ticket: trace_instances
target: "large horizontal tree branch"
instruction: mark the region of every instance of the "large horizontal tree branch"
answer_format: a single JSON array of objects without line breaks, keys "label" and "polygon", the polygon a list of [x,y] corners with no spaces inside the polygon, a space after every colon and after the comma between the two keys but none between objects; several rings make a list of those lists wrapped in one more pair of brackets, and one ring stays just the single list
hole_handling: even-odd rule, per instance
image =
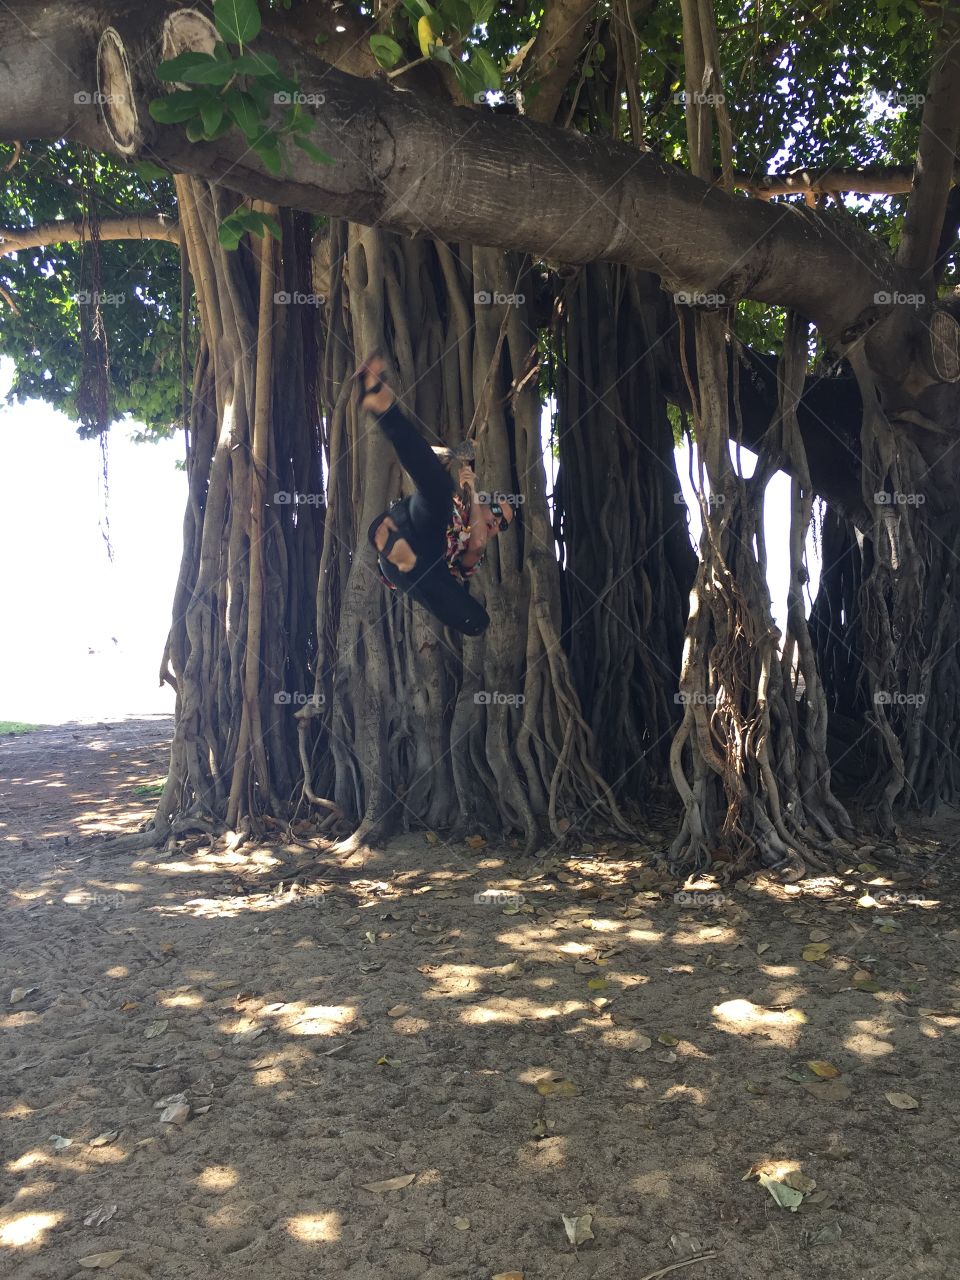
[{"label": "large horizontal tree branch", "polygon": [[[872,166],[860,169],[832,169],[821,171],[810,169],[797,169],[781,174],[750,174],[739,172],[734,173],[735,185],[764,199],[793,194],[813,195],[842,193],[892,195],[909,193],[913,187],[914,168],[904,166]],[[952,180],[956,180],[959,175],[954,169]]]},{"label": "large horizontal tree branch", "polygon": [[[0,228],[0,257],[46,245],[90,240],[91,230],[87,219],[74,222],[60,220],[22,229]],[[131,215],[127,217],[104,219],[98,224],[98,235],[100,240],[159,240],[179,245],[179,225],[159,216]]]},{"label": "large horizontal tree branch", "polygon": [[[229,135],[215,143],[189,143],[181,127],[156,125],[147,104],[165,90],[155,77],[165,19],[182,8],[163,0],[144,9],[114,0],[96,4],[15,0],[0,9],[0,138],[68,137],[99,149],[151,159],[175,171],[207,176],[252,197],[413,234],[530,252],[553,261],[579,263],[605,258],[655,272],[673,289],[788,305],[814,321],[832,342],[873,313],[876,292],[898,288],[899,278],[889,256],[846,218],[725,194],[652,155],[607,139],[593,138],[525,119],[438,104],[377,79],[360,79],[330,67],[317,54],[265,33],[256,46],[275,55],[308,95],[319,95],[314,140],[335,162],[322,166],[297,153],[294,173],[273,177],[239,136]],[[76,103],[76,93],[103,94],[110,89],[101,108]]]}]

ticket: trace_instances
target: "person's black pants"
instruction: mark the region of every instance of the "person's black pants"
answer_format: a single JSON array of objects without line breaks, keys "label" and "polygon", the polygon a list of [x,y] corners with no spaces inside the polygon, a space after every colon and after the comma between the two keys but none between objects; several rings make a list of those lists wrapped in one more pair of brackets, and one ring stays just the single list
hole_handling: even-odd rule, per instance
[{"label": "person's black pants", "polygon": [[455,485],[452,477],[431,448],[395,402],[385,413],[375,415],[381,429],[393,445],[399,461],[415,485],[415,492],[378,516],[370,526],[367,537],[376,550],[374,534],[384,517],[390,515],[418,558],[414,569],[407,574],[379,554],[380,567],[385,576],[446,626],[468,635],[480,635],[491,621],[486,611],[452,575],[446,561],[446,530],[452,518]]}]

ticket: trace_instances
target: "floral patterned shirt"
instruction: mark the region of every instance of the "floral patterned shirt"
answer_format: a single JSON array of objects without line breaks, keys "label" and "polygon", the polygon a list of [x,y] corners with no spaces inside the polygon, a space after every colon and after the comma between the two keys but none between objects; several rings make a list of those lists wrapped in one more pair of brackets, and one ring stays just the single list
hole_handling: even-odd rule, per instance
[{"label": "floral patterned shirt", "polygon": [[469,521],[469,509],[458,493],[454,494],[452,518],[446,532],[446,557],[448,568],[455,578],[463,581],[474,575],[483,563],[486,553],[482,554],[474,565],[468,567],[461,564],[460,560],[467,548],[471,534],[471,527]]}]

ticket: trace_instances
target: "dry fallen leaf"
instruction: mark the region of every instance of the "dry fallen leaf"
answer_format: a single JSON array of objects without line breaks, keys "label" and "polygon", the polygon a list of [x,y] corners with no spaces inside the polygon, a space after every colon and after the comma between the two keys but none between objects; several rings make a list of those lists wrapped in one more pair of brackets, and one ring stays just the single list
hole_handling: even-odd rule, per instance
[{"label": "dry fallen leaf", "polygon": [[702,1245],[699,1239],[686,1232],[678,1232],[671,1235],[669,1242],[671,1248],[678,1257],[684,1258],[698,1255],[702,1250]]},{"label": "dry fallen leaf", "polygon": [[387,1016],[391,1018],[398,1018],[404,1015],[410,1011],[410,1006],[402,1003],[394,1006],[387,1011]]},{"label": "dry fallen leaf", "polygon": [[825,957],[830,948],[830,944],[821,942],[811,944],[803,948],[802,957],[805,961],[814,962],[821,960]]},{"label": "dry fallen leaf", "polygon": [[910,1095],[904,1093],[892,1092],[884,1094],[886,1099],[894,1108],[902,1110],[912,1110],[919,1108],[919,1102]]},{"label": "dry fallen leaf", "polygon": [[579,1088],[571,1081],[562,1077],[548,1076],[536,1081],[536,1090],[543,1096],[557,1096],[564,1097],[576,1095]]},{"label": "dry fallen leaf", "polygon": [[60,1135],[51,1135],[50,1140],[55,1150],[60,1151],[64,1150],[73,1144],[73,1140]]},{"label": "dry fallen leaf", "polygon": [[248,1043],[256,1039],[267,1030],[263,1027],[255,1027],[235,1033],[232,1038],[232,1043],[237,1044],[241,1044]]},{"label": "dry fallen leaf", "polygon": [[523,1273],[514,1271],[511,1272],[499,1273],[491,1277],[491,1280],[524,1280]]},{"label": "dry fallen leaf", "polygon": [[653,1042],[650,1036],[640,1033],[636,1033],[636,1041],[634,1046],[637,1052],[643,1052],[650,1048]]},{"label": "dry fallen leaf", "polygon": [[118,1206],[115,1204],[111,1205],[101,1204],[85,1216],[83,1220],[84,1225],[90,1227],[99,1227],[112,1218],[118,1212]]},{"label": "dry fallen leaf", "polygon": [[80,1266],[90,1269],[103,1268],[107,1268],[115,1264],[123,1255],[123,1250],[116,1250],[87,1256],[78,1260]]},{"label": "dry fallen leaf", "polygon": [[486,841],[484,837],[480,835],[466,837],[466,842],[470,848],[479,848],[485,845]]},{"label": "dry fallen leaf", "polygon": [[105,1146],[113,1142],[119,1135],[119,1129],[110,1131],[106,1131],[89,1140],[88,1145],[95,1147]]},{"label": "dry fallen leaf", "polygon": [[803,1194],[763,1173],[759,1173],[758,1178],[760,1185],[766,1188],[780,1206],[793,1212],[797,1210],[803,1199]]},{"label": "dry fallen leaf", "polygon": [[570,1216],[563,1214],[562,1219],[568,1240],[576,1247],[587,1240],[595,1238],[591,1229],[592,1215]]},{"label": "dry fallen leaf", "polygon": [[388,1179],[368,1184],[361,1184],[362,1189],[374,1192],[387,1192],[402,1189],[410,1185],[416,1178],[417,1174],[410,1174],[406,1175],[401,1175]]},{"label": "dry fallen leaf", "polygon": [[795,1170],[785,1173],[781,1180],[785,1185],[805,1195],[815,1191],[817,1185],[815,1180],[804,1174],[801,1171]]},{"label": "dry fallen leaf", "polygon": [[160,1118],[160,1123],[173,1124],[180,1125],[184,1124],[190,1115],[190,1107],[188,1103],[184,1102],[175,1102],[168,1106],[161,1112]]},{"label": "dry fallen leaf", "polygon": [[675,1046],[679,1044],[679,1039],[671,1034],[669,1033],[662,1033],[657,1037],[658,1043],[669,1046]]},{"label": "dry fallen leaf", "polygon": [[36,986],[32,987],[27,987],[15,988],[10,991],[9,1004],[15,1004],[22,1001],[40,989]]},{"label": "dry fallen leaf", "polygon": [[470,1223],[468,1219],[461,1217],[454,1218],[452,1224],[454,1228],[460,1231],[466,1231],[470,1229]]},{"label": "dry fallen leaf", "polygon": [[839,1069],[829,1062],[821,1060],[809,1060],[806,1064],[810,1071],[822,1079],[831,1079],[841,1075]]},{"label": "dry fallen leaf", "polygon": [[156,1020],[149,1024],[144,1033],[144,1038],[152,1038],[160,1035],[164,1033],[169,1025],[167,1020]]}]

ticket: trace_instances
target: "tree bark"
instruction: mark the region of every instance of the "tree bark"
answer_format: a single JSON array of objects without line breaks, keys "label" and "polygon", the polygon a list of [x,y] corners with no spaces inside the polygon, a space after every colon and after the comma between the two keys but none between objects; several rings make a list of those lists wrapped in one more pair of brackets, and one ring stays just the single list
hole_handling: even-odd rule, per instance
[{"label": "tree bark", "polygon": [[[92,233],[86,221],[70,222],[61,220],[22,229],[0,228],[0,257],[52,244],[72,242],[88,239]],[[179,246],[179,227],[162,216],[129,215],[131,216],[105,219],[98,223],[97,233],[100,240],[161,240]]]},{"label": "tree bark", "polygon": [[[318,165],[298,154],[295,174],[273,177],[241,138],[228,135],[215,143],[189,143],[181,127],[157,125],[148,114],[148,102],[165,91],[155,74],[163,22],[181,6],[160,2],[144,13],[116,0],[100,4],[19,0],[0,14],[0,138],[67,137],[95,148],[147,159],[271,202],[404,232],[534,253],[561,262],[613,261],[655,272],[674,290],[720,294],[730,303],[743,296],[787,306],[816,322],[830,341],[870,319],[878,290],[895,288],[900,275],[888,256],[845,217],[732,196],[636,148],[515,117],[440,105],[382,81],[353,77],[284,38],[264,33],[257,47],[274,54],[307,94],[322,95],[313,139],[335,162]],[[98,93],[97,46],[106,27],[114,29],[131,69],[128,90],[134,121],[111,131],[96,106],[74,102],[77,92]]]}]

